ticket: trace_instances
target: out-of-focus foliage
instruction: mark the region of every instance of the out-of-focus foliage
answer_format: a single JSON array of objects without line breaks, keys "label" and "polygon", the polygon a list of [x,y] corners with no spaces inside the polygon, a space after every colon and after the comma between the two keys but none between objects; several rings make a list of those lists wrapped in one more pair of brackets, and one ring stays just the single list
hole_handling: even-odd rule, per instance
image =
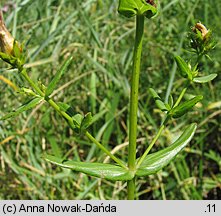
[{"label": "out-of-focus foliage", "polygon": [[[28,0],[1,1],[6,23],[12,33],[19,41],[23,41],[28,50],[27,68],[33,79],[38,80],[40,87],[44,83],[48,84],[65,58],[72,55],[73,61],[69,69],[59,82],[58,88],[54,90],[51,96],[56,100],[71,105],[72,112],[77,113],[83,110],[82,116],[91,111],[95,119],[90,130],[105,145],[116,150],[116,155],[126,160],[127,154],[128,110],[129,88],[134,32],[134,19],[124,18],[117,13],[118,1],[84,0],[80,5],[78,1],[68,0],[40,0],[36,1]],[[202,58],[199,67],[202,77],[214,73],[218,74],[217,78],[207,84],[197,84],[190,88],[187,102],[193,95],[204,95],[203,100],[191,112],[184,116],[179,121],[172,119],[171,126],[163,132],[163,136],[157,143],[153,151],[169,146],[180,134],[183,125],[196,121],[199,125],[193,140],[180,156],[176,157],[176,163],[172,163],[157,174],[140,179],[137,183],[137,199],[221,199],[220,183],[221,121],[220,75],[221,67],[221,27],[220,23],[221,11],[221,4],[220,0],[211,1],[207,0],[187,1],[166,1],[160,1],[160,11],[158,16],[151,20],[146,19],[142,69],[140,83],[138,143],[137,157],[141,155],[154,135],[160,122],[160,111],[156,107],[150,94],[148,88],[153,87],[162,98],[168,98],[171,93],[175,99],[178,95],[179,89],[184,80],[176,69],[174,55],[179,55],[186,59],[190,56],[191,49],[187,34],[196,23],[200,21],[212,31],[218,43],[217,47],[210,55],[211,60]],[[45,104],[40,103],[35,110],[25,112],[12,120],[0,121],[0,199],[126,199],[126,184],[122,182],[112,183],[94,178],[52,165],[42,159],[42,154],[46,152],[78,161],[95,161],[102,162],[108,159],[86,139],[75,137],[61,117]],[[16,92],[16,86],[28,87],[14,71],[0,61],[0,117],[4,116],[13,107],[18,107],[25,102],[25,96]],[[190,63],[194,64],[196,59],[192,58]]]}]

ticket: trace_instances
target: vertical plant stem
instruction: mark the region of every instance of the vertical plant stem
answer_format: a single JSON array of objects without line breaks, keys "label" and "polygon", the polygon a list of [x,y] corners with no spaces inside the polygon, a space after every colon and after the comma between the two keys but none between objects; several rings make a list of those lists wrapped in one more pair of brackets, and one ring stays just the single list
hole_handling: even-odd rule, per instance
[{"label": "vertical plant stem", "polygon": [[200,143],[200,147],[201,155],[199,163],[199,193],[201,197],[202,200],[203,197],[203,166],[204,162],[203,164],[204,158],[204,145],[202,141]]},{"label": "vertical plant stem", "polygon": [[127,197],[128,195],[128,200],[134,200],[135,196],[135,189],[136,191],[135,182],[135,178],[131,179],[133,180],[128,181],[127,186],[128,192]]},{"label": "vertical plant stem", "polygon": [[[200,147],[201,155],[199,163],[199,192],[202,200],[203,196],[203,169],[204,153],[204,146],[203,142],[200,142]],[[203,53],[200,53],[197,58],[195,65],[196,67],[199,64],[203,57]]]},{"label": "vertical plant stem", "polygon": [[[137,121],[138,99],[139,78],[140,72],[140,67],[142,48],[143,35],[144,27],[144,16],[142,15],[137,15],[136,18],[136,35],[134,49],[133,63],[132,80],[131,85],[130,102],[130,106],[129,127],[129,146],[128,165],[129,169],[133,171],[136,167],[136,149],[137,127]],[[127,186],[128,190],[128,199],[132,200],[134,199],[135,191],[135,180],[133,179],[129,181]]]}]

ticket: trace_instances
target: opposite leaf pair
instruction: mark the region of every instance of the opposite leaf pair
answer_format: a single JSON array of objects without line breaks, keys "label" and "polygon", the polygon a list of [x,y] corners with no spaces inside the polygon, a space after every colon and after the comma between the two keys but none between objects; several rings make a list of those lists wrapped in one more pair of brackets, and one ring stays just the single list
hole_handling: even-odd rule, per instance
[{"label": "opposite leaf pair", "polygon": [[196,96],[189,100],[184,102],[185,103],[180,104],[176,106],[173,106],[173,102],[170,102],[172,101],[173,101],[172,96],[170,97],[170,101],[169,103],[164,103],[160,96],[158,95],[154,89],[150,88],[150,92],[154,99],[157,106],[161,111],[166,112],[168,117],[178,118],[182,116],[192,109],[194,105],[203,99],[203,97],[202,95]]},{"label": "opposite leaf pair", "polygon": [[[128,169],[118,166],[109,164],[97,163],[80,162],[76,161],[64,160],[64,159],[49,155],[44,156],[46,160],[52,163],[60,166],[66,168],[72,169],[73,171],[77,171],[93,176],[109,180],[116,181],[127,181],[132,179],[136,176],[145,176],[149,175],[154,174],[170,163],[183,148],[189,143],[195,133],[197,125],[194,123],[189,125],[179,138],[172,144],[164,149],[152,154],[147,155],[139,167],[133,172]],[[139,161],[139,158],[136,160]]]},{"label": "opposite leaf pair", "polygon": [[197,77],[198,74],[197,65],[192,69],[190,64],[187,64],[184,59],[179,56],[175,56],[175,59],[181,76],[189,80],[189,82],[203,83],[211,81],[215,78],[216,78],[217,74],[211,74],[207,76],[199,77]]}]

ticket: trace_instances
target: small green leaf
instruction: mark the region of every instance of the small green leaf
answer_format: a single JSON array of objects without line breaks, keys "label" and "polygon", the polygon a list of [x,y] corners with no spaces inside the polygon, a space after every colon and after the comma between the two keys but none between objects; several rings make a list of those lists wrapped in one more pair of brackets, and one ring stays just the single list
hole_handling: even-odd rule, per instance
[{"label": "small green leaf", "polygon": [[0,52],[0,58],[4,61],[8,63],[14,68],[16,68],[21,69],[23,66],[25,60],[25,56],[21,55],[21,57],[20,55],[21,59],[19,59],[15,57],[12,55],[6,54],[2,52]]},{"label": "small green leaf", "polygon": [[60,79],[62,75],[66,72],[68,67],[70,64],[73,58],[71,57],[69,57],[64,63],[62,66],[57,72],[52,80],[49,84],[46,90],[45,95],[47,97],[53,92],[56,86],[56,85]]},{"label": "small green leaf", "polygon": [[154,174],[170,163],[183,148],[189,143],[193,136],[196,130],[197,126],[195,123],[193,123],[185,129],[185,130],[179,138],[172,144],[168,147],[155,153],[150,154],[146,156],[146,157],[140,166],[137,170],[136,175],[139,176],[145,176],[149,175]]},{"label": "small green leaf", "polygon": [[155,99],[162,100],[160,97],[153,88],[149,88],[149,90],[154,99],[157,98]]},{"label": "small green leaf", "polygon": [[77,133],[80,133],[80,129],[81,123],[83,119],[83,116],[80,114],[75,114],[74,110],[71,106],[67,104],[62,102],[58,102],[58,105],[60,109],[60,111],[67,113],[68,115],[72,117],[72,120],[67,121],[67,122],[71,129]]},{"label": "small green leaf", "polygon": [[92,122],[92,118],[93,120],[91,112],[90,112],[86,114],[81,122],[80,130],[83,132],[89,127]]},{"label": "small green leaf", "polygon": [[19,46],[19,44],[15,39],[14,41],[13,47],[13,51],[14,57],[15,57],[19,59],[20,59],[20,58],[22,54],[22,48],[20,44]]},{"label": "small green leaf", "polygon": [[168,103],[170,107],[173,107],[174,103],[174,100],[172,95],[170,93],[169,98],[169,99]]},{"label": "small green leaf", "polygon": [[59,102],[57,103],[61,111],[66,112],[69,116],[73,117],[75,114],[74,110],[71,106],[67,104],[62,102]]},{"label": "small green leaf", "polygon": [[211,75],[200,77],[195,77],[193,80],[193,82],[198,83],[205,83],[211,81],[216,78],[217,74],[209,74]]},{"label": "small green leaf", "polygon": [[41,97],[36,97],[30,100],[26,103],[21,106],[16,110],[7,114],[1,118],[1,120],[5,120],[10,118],[13,117],[14,117],[25,111],[26,111],[34,107],[42,101],[44,99]]},{"label": "small green leaf", "polygon": [[81,114],[77,114],[73,116],[72,115],[72,120],[68,120],[67,122],[70,127],[76,134],[80,134],[81,133],[81,129],[80,126],[81,128],[81,123],[83,119],[83,116]]},{"label": "small green leaf", "polygon": [[79,126],[79,128],[81,124],[84,117],[82,116],[84,115],[78,114],[77,114],[72,117],[73,121],[77,123]]},{"label": "small green leaf", "polygon": [[167,111],[171,110],[171,105],[170,107],[169,103],[164,103],[165,106],[167,110],[161,110],[163,111]]},{"label": "small green leaf", "polygon": [[115,181],[125,181],[133,179],[134,175],[134,173],[130,172],[130,171],[118,166],[109,164],[99,163],[80,162],[74,161],[64,160],[60,158],[53,156],[49,155],[45,155],[44,158],[48,161],[52,163],[62,167],[71,169],[74,171],[81,172],[91,176],[99,177],[100,178]]},{"label": "small green leaf", "polygon": [[175,60],[177,64],[180,74],[182,77],[187,78],[190,80],[192,80],[193,76],[192,78],[192,72],[188,64],[179,56],[175,56]]},{"label": "small green leaf", "polygon": [[11,61],[15,61],[16,59],[12,56],[8,54],[6,54],[2,52],[0,52],[0,58],[4,61],[10,64],[11,64]]},{"label": "small green leaf", "polygon": [[160,97],[153,88],[149,88],[150,92],[153,97],[158,108],[163,111],[168,111],[168,108],[164,103]]},{"label": "small green leaf", "polygon": [[33,97],[39,96],[34,92],[33,91],[33,90],[23,87],[19,90],[19,93],[23,93],[29,96],[35,96]]},{"label": "small green leaf", "polygon": [[194,105],[203,99],[203,96],[201,95],[199,95],[175,107],[170,111],[170,115],[174,118],[177,118],[182,116],[190,110],[191,110]]}]

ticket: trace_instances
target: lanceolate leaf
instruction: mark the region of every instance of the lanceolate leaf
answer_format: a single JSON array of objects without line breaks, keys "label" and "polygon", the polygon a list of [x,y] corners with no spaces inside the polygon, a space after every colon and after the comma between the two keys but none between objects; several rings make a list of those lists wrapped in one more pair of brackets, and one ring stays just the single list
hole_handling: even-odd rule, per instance
[{"label": "lanceolate leaf", "polygon": [[205,83],[211,81],[216,78],[217,74],[209,74],[211,75],[200,77],[195,77],[193,80],[194,82],[199,83]]},{"label": "lanceolate leaf", "polygon": [[173,107],[174,103],[174,100],[172,95],[170,93],[168,103],[170,107]]},{"label": "lanceolate leaf", "polygon": [[75,115],[74,109],[69,105],[68,104],[61,102],[59,102],[57,103],[61,111],[66,112],[70,117],[71,115],[71,117]]},{"label": "lanceolate leaf", "polygon": [[58,101],[58,105],[60,109],[60,111],[67,113],[68,115],[72,117],[72,120],[67,121],[67,122],[71,128],[71,129],[77,133],[80,133],[81,121],[82,123],[83,116],[80,114],[75,114],[74,109],[69,105],[65,103],[59,102]]},{"label": "lanceolate leaf", "polygon": [[174,118],[177,118],[182,116],[190,110],[191,110],[194,105],[203,99],[203,96],[201,95],[199,95],[175,107],[170,111],[170,115]]},{"label": "lanceolate leaf", "polygon": [[1,118],[1,120],[5,120],[10,118],[13,117],[14,117],[25,111],[26,111],[34,107],[42,101],[44,99],[41,97],[36,97],[30,100],[26,103],[21,106],[16,110],[7,114]]},{"label": "lanceolate leaf", "polygon": [[81,123],[81,124],[80,128],[82,132],[86,130],[90,125],[92,121],[92,116],[91,112],[90,112],[86,114],[83,119]]},{"label": "lanceolate leaf", "polygon": [[123,168],[115,165],[101,163],[97,163],[81,162],[64,160],[60,158],[54,156],[48,155],[47,154],[44,158],[48,161],[59,166],[66,168],[72,169],[72,170],[84,173],[88,175],[97,177],[109,180],[116,181],[124,181],[131,180],[134,176],[134,174]]},{"label": "lanceolate leaf", "polygon": [[0,58],[4,61],[12,65],[13,66],[16,64],[17,60],[14,56],[6,54],[2,52],[0,52]]},{"label": "lanceolate leaf", "polygon": [[154,89],[150,88],[149,87],[150,92],[153,97],[158,108],[163,111],[168,111],[168,109],[160,97],[156,92]]},{"label": "lanceolate leaf", "polygon": [[197,127],[198,126],[194,123],[187,127],[187,128],[177,140],[172,144],[168,147],[155,153],[150,154],[146,156],[146,157],[138,169],[136,173],[137,176],[145,176],[153,174],[157,172],[170,163],[183,148],[189,143],[193,136]]},{"label": "lanceolate leaf", "polygon": [[190,80],[192,80],[192,74],[191,70],[188,65],[184,60],[185,59],[183,59],[179,56],[175,56],[175,58],[180,74],[182,77],[187,78]]},{"label": "lanceolate leaf", "polygon": [[72,57],[69,57],[64,63],[62,66],[57,72],[52,80],[49,84],[46,90],[45,95],[46,97],[50,95],[54,90],[56,86],[56,84],[57,84],[61,77],[66,71],[72,60]]},{"label": "lanceolate leaf", "polygon": [[20,58],[21,54],[21,50],[19,46],[18,47],[18,43],[15,42],[17,41],[14,41],[13,48],[14,55],[16,58]]},{"label": "lanceolate leaf", "polygon": [[83,115],[79,114],[77,114],[72,117],[72,118],[74,122],[78,125],[79,125],[79,129],[80,128],[83,118],[84,118]]}]

